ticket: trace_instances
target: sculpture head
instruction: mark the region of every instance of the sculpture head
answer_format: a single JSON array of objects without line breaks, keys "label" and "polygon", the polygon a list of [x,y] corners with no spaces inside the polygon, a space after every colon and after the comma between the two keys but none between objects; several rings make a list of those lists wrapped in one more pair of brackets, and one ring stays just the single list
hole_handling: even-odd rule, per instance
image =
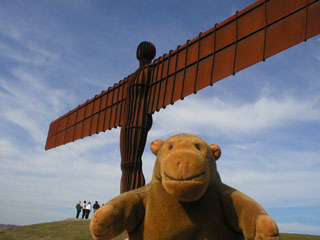
[{"label": "sculpture head", "polygon": [[140,63],[140,67],[142,67],[147,64],[151,63],[156,54],[156,49],[154,45],[150,42],[146,41],[143,41],[138,45],[136,53],[136,56]]}]

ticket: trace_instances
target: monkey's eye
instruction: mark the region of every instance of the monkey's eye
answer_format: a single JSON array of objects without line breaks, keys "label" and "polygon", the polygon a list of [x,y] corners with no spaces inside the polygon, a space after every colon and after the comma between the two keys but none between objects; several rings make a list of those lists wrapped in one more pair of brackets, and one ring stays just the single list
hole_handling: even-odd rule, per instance
[{"label": "monkey's eye", "polygon": [[172,143],[171,145],[168,146],[170,147],[168,147],[170,151],[173,147]]},{"label": "monkey's eye", "polygon": [[200,145],[199,144],[195,144],[195,146],[199,151],[200,149]]}]

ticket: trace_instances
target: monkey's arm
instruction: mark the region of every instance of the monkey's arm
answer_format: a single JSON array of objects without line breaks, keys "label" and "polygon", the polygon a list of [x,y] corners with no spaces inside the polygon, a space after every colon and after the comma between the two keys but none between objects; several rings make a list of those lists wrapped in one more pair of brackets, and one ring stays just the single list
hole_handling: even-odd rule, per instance
[{"label": "monkey's arm", "polygon": [[265,210],[254,200],[241,192],[230,187],[224,184],[224,211],[228,222],[234,230],[239,230],[243,233],[244,237],[248,240],[256,240],[260,239],[271,240],[276,240],[280,239],[277,225],[271,217],[269,217]]},{"label": "monkey's arm", "polygon": [[135,229],[142,220],[144,216],[145,212],[145,208],[143,203],[145,194],[145,191],[141,191],[141,189],[138,191],[135,190],[124,193],[113,199],[96,211],[90,223],[90,230],[94,240],[108,240],[120,234],[126,230],[129,232]]}]

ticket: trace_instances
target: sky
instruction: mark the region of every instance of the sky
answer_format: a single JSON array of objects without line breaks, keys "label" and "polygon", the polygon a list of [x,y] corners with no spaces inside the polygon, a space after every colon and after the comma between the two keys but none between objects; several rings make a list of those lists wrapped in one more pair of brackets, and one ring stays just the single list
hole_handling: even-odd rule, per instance
[{"label": "sky", "polygon": [[[153,42],[157,49],[156,58],[203,32],[255,1],[249,0],[156,1],[152,0],[132,1],[46,0],[14,1],[5,0],[0,2],[0,188],[1,224],[27,225],[76,217],[75,204],[80,200],[106,202],[118,195],[121,174],[119,146],[120,128],[114,129],[48,151],[44,150],[49,123],[135,71],[139,65],[135,55],[138,44],[145,40]],[[165,139],[177,133],[186,132],[197,134],[209,143],[216,143],[222,148],[222,155],[216,164],[223,182],[245,193],[260,203],[277,223],[281,232],[301,233],[320,235],[320,36],[316,36],[268,59],[220,81],[154,114],[152,128],[149,133],[143,159],[143,168],[147,183],[151,180],[153,166],[155,159],[149,148],[151,141],[159,138]]]}]

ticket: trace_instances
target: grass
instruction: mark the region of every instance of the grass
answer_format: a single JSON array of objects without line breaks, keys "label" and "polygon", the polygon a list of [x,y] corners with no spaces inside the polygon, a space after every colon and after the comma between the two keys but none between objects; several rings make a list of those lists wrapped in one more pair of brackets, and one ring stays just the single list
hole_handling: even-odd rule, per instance
[{"label": "grass", "polygon": [[[30,225],[18,227],[7,229],[0,231],[0,240],[62,240],[88,240],[92,239],[89,229],[90,220],[84,220],[68,219],[68,220],[53,222]],[[124,232],[123,234],[114,240],[121,240],[125,239],[126,235]]]},{"label": "grass", "polygon": [[[84,220],[68,219],[68,220],[46,223],[17,227],[0,231],[0,240],[59,240],[88,240],[92,239],[89,230],[89,226],[90,220]],[[295,234],[281,233],[281,240],[320,240],[320,236],[304,235],[299,234]],[[126,234],[124,233],[121,235],[113,240],[122,240],[126,238]]]},{"label": "grass", "polygon": [[308,235],[299,234],[295,234],[281,233],[280,236],[281,236],[281,240],[320,240],[320,236]]}]

